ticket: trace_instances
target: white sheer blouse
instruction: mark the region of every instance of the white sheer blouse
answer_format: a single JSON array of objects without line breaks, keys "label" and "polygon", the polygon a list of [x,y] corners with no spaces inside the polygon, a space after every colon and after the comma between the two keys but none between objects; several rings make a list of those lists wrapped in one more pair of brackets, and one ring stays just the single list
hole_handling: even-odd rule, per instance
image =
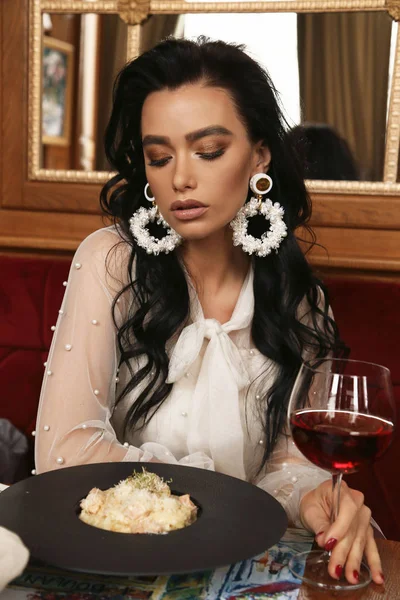
[{"label": "white sheer blouse", "polygon": [[[249,270],[231,319],[222,325],[214,319],[205,319],[196,293],[189,280],[191,309],[190,322],[166,348],[170,358],[168,380],[173,386],[169,396],[145,427],[139,431],[123,432],[124,417],[140,391],[136,389],[115,407],[116,396],[131,376],[125,365],[118,370],[119,356],[116,334],[117,330],[111,315],[111,303],[126,277],[125,272],[130,249],[112,226],[95,232],[83,241],[74,257],[59,314],[45,371],[37,417],[35,459],[37,473],[57,468],[88,463],[116,461],[148,461],[155,458],[164,462],[213,469],[252,482],[275,496],[284,507],[292,524],[300,525],[298,510],[302,495],[330,477],[328,473],[315,467],[302,456],[289,436],[281,435],[272,456],[263,472],[255,476],[263,451],[262,419],[259,413],[258,390],[254,382],[261,373],[265,392],[265,372],[270,386],[274,378],[275,365],[257,350],[251,340],[250,330],[254,306],[253,287],[253,270]],[[117,305],[117,324],[124,322],[131,301],[126,292]],[[131,365],[132,369],[138,368],[141,362]]]}]

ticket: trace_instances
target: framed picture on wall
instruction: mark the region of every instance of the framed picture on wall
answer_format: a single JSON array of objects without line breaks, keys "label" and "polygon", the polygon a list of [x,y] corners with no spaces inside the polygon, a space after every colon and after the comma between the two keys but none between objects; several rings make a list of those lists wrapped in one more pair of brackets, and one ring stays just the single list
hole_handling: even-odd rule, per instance
[{"label": "framed picture on wall", "polygon": [[71,120],[74,55],[74,46],[68,43],[48,36],[43,36],[42,87],[42,144],[66,146],[70,145],[71,135]]}]

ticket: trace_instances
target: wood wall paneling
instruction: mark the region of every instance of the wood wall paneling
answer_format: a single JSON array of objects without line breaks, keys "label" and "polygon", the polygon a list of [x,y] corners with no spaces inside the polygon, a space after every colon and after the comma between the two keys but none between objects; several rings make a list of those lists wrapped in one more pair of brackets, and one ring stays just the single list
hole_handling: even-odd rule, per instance
[{"label": "wood wall paneling", "polygon": [[313,203],[312,222],[315,226],[322,227],[332,227],[379,229],[383,229],[400,230],[400,198],[391,196],[369,196],[321,194],[312,197]]},{"label": "wood wall paneling", "polygon": [[74,252],[80,242],[91,232],[109,224],[101,215],[89,215],[81,213],[62,213],[21,210],[7,210],[2,212],[0,223],[0,232],[1,248],[5,249],[16,248],[23,248],[30,251],[35,250],[54,250]]},{"label": "wood wall paneling", "polygon": [[317,241],[320,246],[316,245],[311,251],[309,256],[312,263],[321,267],[339,267],[343,268],[373,270],[385,272],[389,271],[400,272],[400,231],[369,229],[359,229],[332,227],[314,227],[314,231],[317,237]]},{"label": "wood wall paneling", "polygon": [[1,202],[2,206],[7,206],[7,201],[12,198],[16,203],[21,201],[23,186],[26,175],[26,147],[27,125],[26,115],[27,99],[27,77],[28,69],[27,58],[28,36],[28,0],[3,0],[0,4],[2,23],[1,50],[2,74],[1,84],[3,100],[3,107],[1,127],[2,147],[2,175]]}]

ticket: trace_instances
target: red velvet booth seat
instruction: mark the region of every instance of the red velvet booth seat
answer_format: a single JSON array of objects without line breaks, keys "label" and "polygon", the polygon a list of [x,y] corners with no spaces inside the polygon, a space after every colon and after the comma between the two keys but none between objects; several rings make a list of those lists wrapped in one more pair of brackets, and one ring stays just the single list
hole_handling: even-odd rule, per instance
[{"label": "red velvet booth seat", "polygon": [[0,417],[8,419],[19,429],[29,435],[34,430],[40,389],[46,360],[52,337],[51,326],[55,324],[65,288],[62,283],[68,278],[70,259],[41,259],[0,256]]},{"label": "red velvet booth seat", "polygon": [[[37,259],[0,256],[0,417],[9,419],[14,425],[29,436],[35,425],[35,420],[44,366],[52,336],[51,326],[55,323],[64,291],[63,282],[67,279],[70,261],[66,259]],[[400,292],[400,283],[342,279],[327,280],[334,312],[342,337],[351,349],[351,357],[383,364],[391,369],[397,406],[400,406]],[[389,539],[400,540],[400,482],[397,475],[400,462],[400,436],[398,433],[393,444],[385,456],[370,468],[360,473],[347,477],[352,486],[363,491],[377,521]]]},{"label": "red velvet booth seat", "polygon": [[373,515],[388,538],[400,541],[400,480],[399,476],[400,452],[400,282],[349,280],[344,278],[326,280],[335,317],[340,329],[341,337],[351,349],[350,358],[378,363],[388,367],[391,372],[397,411],[398,428],[391,446],[385,455],[371,466],[346,478],[349,485],[362,491],[365,495],[365,502],[371,508]]}]

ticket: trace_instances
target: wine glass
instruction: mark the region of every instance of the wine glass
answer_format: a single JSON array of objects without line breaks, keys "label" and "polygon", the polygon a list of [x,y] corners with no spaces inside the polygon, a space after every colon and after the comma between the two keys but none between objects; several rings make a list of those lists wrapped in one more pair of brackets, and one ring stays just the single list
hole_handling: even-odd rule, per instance
[{"label": "wine glass", "polygon": [[[291,394],[288,411],[288,419],[294,442],[303,455],[314,464],[332,473],[333,497],[330,519],[336,521],[339,509],[340,487],[343,474],[354,473],[360,466],[370,463],[380,457],[388,448],[393,438],[395,422],[395,411],[390,373],[389,369],[376,364],[355,360],[328,358],[304,362],[300,369]],[[354,590],[366,586],[372,580],[369,569],[365,562],[361,564],[358,583],[350,584],[343,574],[339,581],[331,577],[327,569],[331,553],[320,549],[294,555],[288,565],[294,575],[309,584],[325,590]]]}]

